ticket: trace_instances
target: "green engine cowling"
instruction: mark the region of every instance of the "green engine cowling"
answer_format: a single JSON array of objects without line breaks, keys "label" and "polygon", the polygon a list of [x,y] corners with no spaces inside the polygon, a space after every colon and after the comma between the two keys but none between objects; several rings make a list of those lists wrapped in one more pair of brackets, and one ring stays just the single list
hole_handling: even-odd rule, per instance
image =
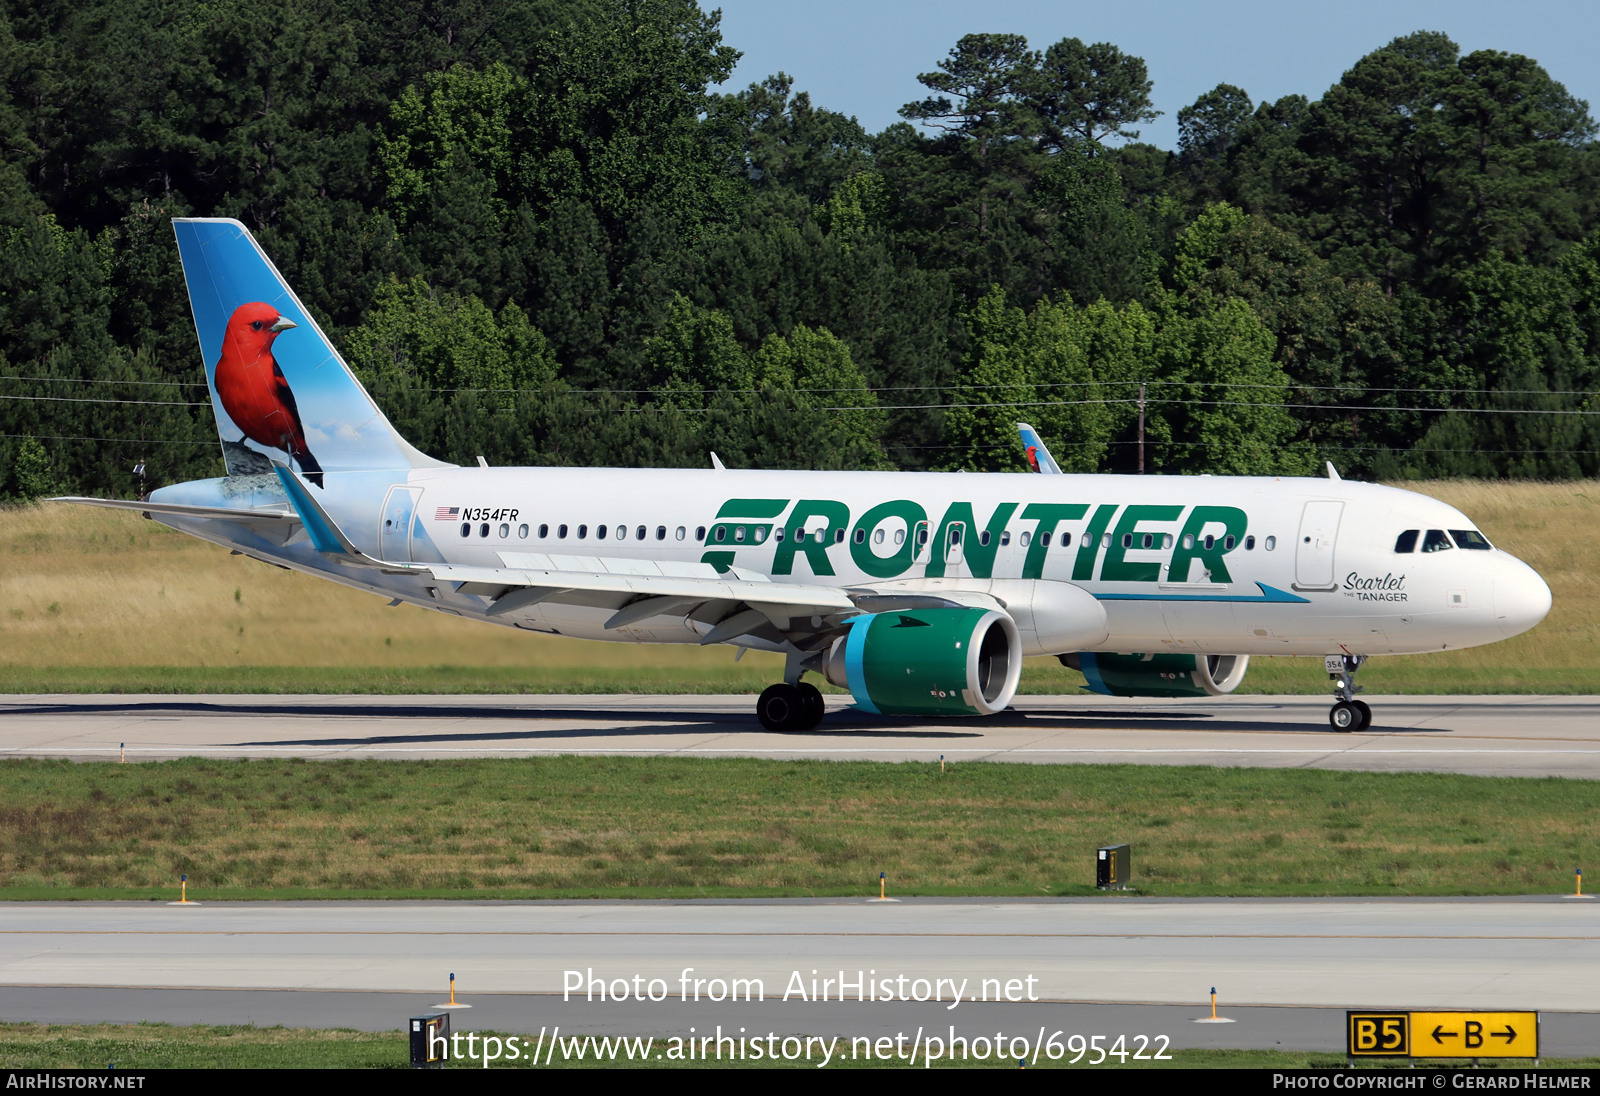
[{"label": "green engine cowling", "polygon": [[1011,702],[1019,682],[1022,661],[1020,635],[1010,616],[997,610],[976,608],[937,608],[868,614],[850,620],[848,634],[835,642],[823,667],[828,681],[849,689],[861,708],[875,713],[939,716],[984,716],[1000,712]]},{"label": "green engine cowling", "polygon": [[1089,652],[1059,656],[1062,663],[1083,673],[1089,690],[1106,695],[1129,697],[1179,697],[1220,696],[1233,692],[1242,681],[1248,665],[1248,655],[1125,655]]}]

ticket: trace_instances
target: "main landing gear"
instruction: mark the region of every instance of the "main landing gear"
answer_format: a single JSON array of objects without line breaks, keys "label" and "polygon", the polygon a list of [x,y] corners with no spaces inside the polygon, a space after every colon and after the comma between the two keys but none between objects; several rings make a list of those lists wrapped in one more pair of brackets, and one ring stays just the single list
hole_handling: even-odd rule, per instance
[{"label": "main landing gear", "polygon": [[778,732],[809,731],[820,723],[825,713],[825,702],[820,690],[806,682],[786,683],[770,685],[760,696],[757,703],[757,716],[763,727],[769,731]]},{"label": "main landing gear", "polygon": [[1340,681],[1335,690],[1336,701],[1329,712],[1329,722],[1334,731],[1344,733],[1369,729],[1372,721],[1372,711],[1366,703],[1353,697],[1363,688],[1354,684],[1355,675],[1368,656],[1346,654],[1341,656],[1328,656],[1324,662],[1331,678]]}]

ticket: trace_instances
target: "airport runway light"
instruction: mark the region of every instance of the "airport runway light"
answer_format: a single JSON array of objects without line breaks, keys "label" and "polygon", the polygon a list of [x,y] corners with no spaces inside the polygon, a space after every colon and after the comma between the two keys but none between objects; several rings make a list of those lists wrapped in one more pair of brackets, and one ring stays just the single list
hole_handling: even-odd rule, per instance
[{"label": "airport runway light", "polygon": [[880,874],[880,900],[886,900],[886,873],[881,871]]}]

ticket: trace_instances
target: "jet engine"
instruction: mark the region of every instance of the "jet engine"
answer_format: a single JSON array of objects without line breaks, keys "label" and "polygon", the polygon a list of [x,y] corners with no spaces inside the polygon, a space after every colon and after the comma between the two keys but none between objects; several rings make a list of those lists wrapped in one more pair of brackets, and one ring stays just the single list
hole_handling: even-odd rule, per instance
[{"label": "jet engine", "polygon": [[978,608],[934,608],[873,613],[850,619],[847,634],[833,643],[822,669],[829,682],[849,689],[860,707],[875,713],[939,716],[987,716],[1006,709],[1019,683],[1022,661],[1020,633],[1012,619],[1002,611]]},{"label": "jet engine", "polygon": [[1091,691],[1107,695],[1130,697],[1177,697],[1220,696],[1233,692],[1244,679],[1249,659],[1248,655],[1190,655],[1186,654],[1128,655],[1091,652],[1059,655],[1061,663],[1083,673]]}]

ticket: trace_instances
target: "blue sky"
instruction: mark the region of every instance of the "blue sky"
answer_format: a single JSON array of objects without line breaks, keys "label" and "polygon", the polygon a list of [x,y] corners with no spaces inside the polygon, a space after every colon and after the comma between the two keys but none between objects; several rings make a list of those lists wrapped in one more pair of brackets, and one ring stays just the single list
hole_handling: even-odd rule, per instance
[{"label": "blue sky", "polygon": [[855,116],[873,133],[898,120],[898,107],[927,94],[915,77],[932,69],[966,33],[1021,33],[1037,50],[1066,37],[1109,42],[1147,62],[1160,119],[1144,127],[1141,138],[1168,149],[1177,146],[1177,112],[1220,82],[1238,84],[1258,103],[1296,92],[1316,100],[1362,56],[1413,30],[1441,30],[1463,50],[1493,49],[1532,56],[1573,94],[1600,111],[1600,74],[1592,57],[1600,42],[1600,3],[1568,0],[1531,0],[1522,4],[1423,0],[1344,0],[1340,3],[1308,4],[1287,0],[1216,0],[1208,4],[1153,0],[1138,4],[1080,4],[1026,0],[888,2],[884,0],[811,0],[803,5],[759,0],[701,0],[702,8],[721,8],[724,41],[745,54],[724,91],[738,90],[781,69],[795,77],[797,90],[810,91],[814,104]]}]

